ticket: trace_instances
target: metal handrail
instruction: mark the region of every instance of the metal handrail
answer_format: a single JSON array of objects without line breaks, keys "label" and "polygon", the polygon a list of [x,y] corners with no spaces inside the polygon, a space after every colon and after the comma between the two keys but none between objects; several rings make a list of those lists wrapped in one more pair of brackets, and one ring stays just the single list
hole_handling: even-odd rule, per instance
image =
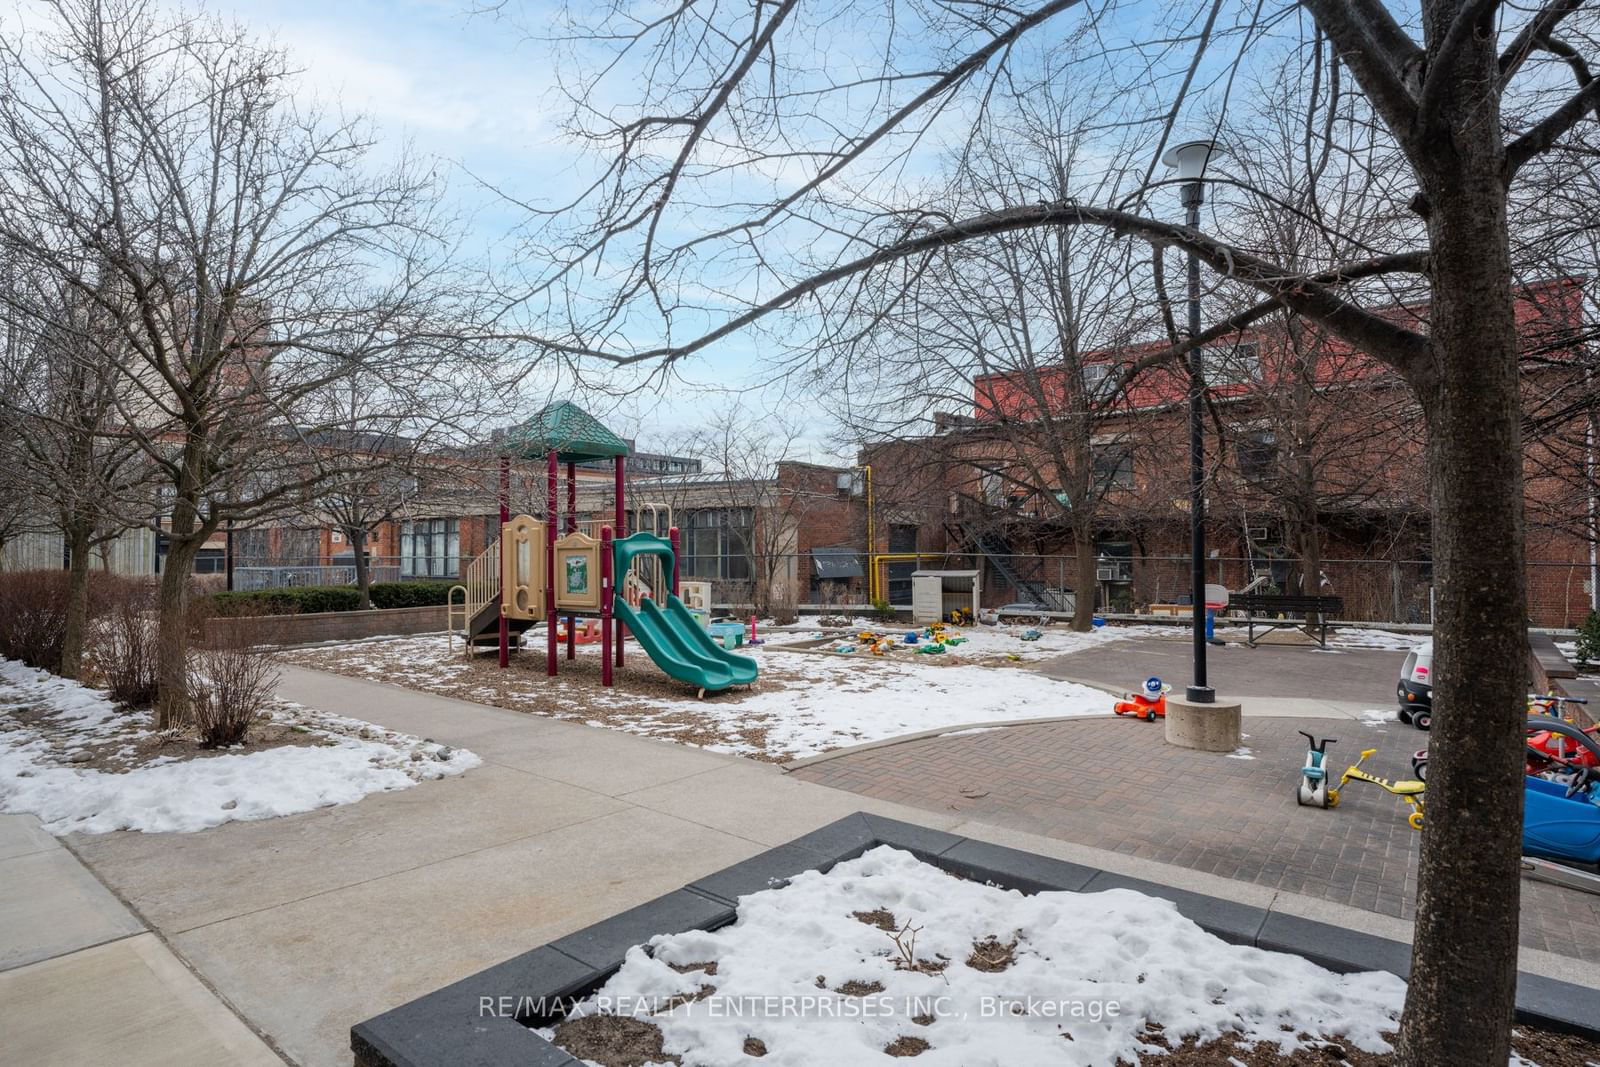
[{"label": "metal handrail", "polygon": [[446,614],[447,630],[449,646],[453,650],[456,631],[455,621],[457,605],[455,595],[458,589],[462,596],[459,606],[461,613],[461,624],[460,628],[463,635],[464,643],[467,628],[470,623],[472,613],[468,609],[468,589],[463,585],[458,584],[450,587],[447,593]]},{"label": "metal handrail", "polygon": [[[501,597],[500,544],[497,540],[471,561],[465,569],[463,582],[451,589],[459,588],[463,590],[463,623],[461,628],[464,635],[470,626],[471,621],[487,605]],[[470,652],[470,640],[467,647]]]}]

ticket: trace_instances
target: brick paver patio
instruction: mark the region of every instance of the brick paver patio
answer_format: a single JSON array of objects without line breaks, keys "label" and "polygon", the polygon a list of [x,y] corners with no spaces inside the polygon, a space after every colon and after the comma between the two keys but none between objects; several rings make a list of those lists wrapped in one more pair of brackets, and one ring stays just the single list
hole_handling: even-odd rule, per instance
[{"label": "brick paver patio", "polygon": [[[1419,834],[1407,827],[1403,802],[1373,786],[1350,783],[1337,810],[1300,808],[1294,798],[1306,744],[1298,730],[1339,739],[1329,750],[1334,771],[1341,771],[1367,747],[1379,748],[1371,768],[1383,777],[1410,777],[1409,757],[1428,737],[1398,723],[1377,727],[1345,719],[1254,717],[1244,720],[1250,758],[1188,751],[1164,744],[1161,725],[1107,717],[929,738],[840,756],[794,770],[804,780],[940,812],[956,811],[988,822],[1315,897],[1402,918],[1413,918]],[[1600,896],[1524,880],[1522,940],[1526,946],[1600,963]]]}]

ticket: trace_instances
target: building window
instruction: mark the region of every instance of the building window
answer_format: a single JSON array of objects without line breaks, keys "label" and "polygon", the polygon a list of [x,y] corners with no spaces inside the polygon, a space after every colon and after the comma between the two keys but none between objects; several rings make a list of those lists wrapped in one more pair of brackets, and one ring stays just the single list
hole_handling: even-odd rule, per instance
[{"label": "building window", "polygon": [[1103,399],[1111,394],[1118,378],[1118,366],[1113,363],[1094,363],[1081,366],[1081,371],[1084,388],[1087,395],[1091,400]]},{"label": "building window", "polygon": [[1092,448],[1092,458],[1094,482],[1098,492],[1121,489],[1133,489],[1135,485],[1132,449],[1125,445],[1103,445]]},{"label": "building window", "polygon": [[406,578],[455,577],[459,575],[459,520],[441,519],[408,520],[401,524],[400,541],[400,557],[401,575]]},{"label": "building window", "polygon": [[198,551],[193,564],[193,574],[220,574],[226,571],[226,553],[225,549],[202,548]]},{"label": "building window", "polygon": [[1238,465],[1241,475],[1247,479],[1259,479],[1272,475],[1278,463],[1278,448],[1275,432],[1262,430],[1245,433],[1238,446]]},{"label": "building window", "polygon": [[1241,343],[1228,347],[1202,348],[1205,379],[1208,385],[1222,386],[1247,384],[1259,380],[1261,370],[1258,346],[1254,343]]},{"label": "building window", "polygon": [[690,512],[681,530],[681,548],[680,575],[685,578],[704,580],[721,579],[745,581],[750,579],[750,555],[752,512],[747,508],[708,508]]}]

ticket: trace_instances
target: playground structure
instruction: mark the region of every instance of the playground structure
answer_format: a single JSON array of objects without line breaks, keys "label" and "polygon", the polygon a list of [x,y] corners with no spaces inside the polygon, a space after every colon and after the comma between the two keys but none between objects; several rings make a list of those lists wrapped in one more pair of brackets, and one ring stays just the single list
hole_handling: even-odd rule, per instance
[{"label": "playground structure", "polygon": [[[700,695],[754,682],[759,674],[755,660],[729,652],[715,641],[679,597],[678,532],[665,505],[645,503],[637,515],[649,514],[652,531],[627,535],[624,466],[629,446],[573,403],[551,405],[507,435],[500,461],[500,538],[467,565],[463,583],[451,589],[448,628],[465,639],[466,651],[497,643],[501,669],[508,667],[514,640],[541,620],[545,623],[547,676],[559,674],[558,646],[565,643],[567,659],[575,659],[577,643],[593,643],[596,618],[602,657],[602,685],[613,686],[615,668],[624,665],[624,635],[629,632],[654,663],[671,677],[697,687]],[[578,520],[576,469],[579,462],[611,459],[614,471],[614,523]],[[543,455],[547,466],[544,518],[510,514],[510,464],[513,457],[536,458]],[[560,514],[560,465],[566,466],[566,515]],[[664,509],[668,525],[665,538],[654,532]]]}]

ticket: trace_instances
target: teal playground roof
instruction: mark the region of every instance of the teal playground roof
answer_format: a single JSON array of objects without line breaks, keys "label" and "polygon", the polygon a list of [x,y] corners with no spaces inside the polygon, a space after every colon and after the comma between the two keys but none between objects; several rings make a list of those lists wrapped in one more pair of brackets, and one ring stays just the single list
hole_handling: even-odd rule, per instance
[{"label": "teal playground roof", "polygon": [[558,452],[561,462],[578,462],[595,459],[627,456],[630,450],[626,442],[604,426],[591,415],[570,401],[562,401],[548,406],[523,423],[507,430],[503,447],[510,455],[529,459],[542,458],[552,451]]}]

